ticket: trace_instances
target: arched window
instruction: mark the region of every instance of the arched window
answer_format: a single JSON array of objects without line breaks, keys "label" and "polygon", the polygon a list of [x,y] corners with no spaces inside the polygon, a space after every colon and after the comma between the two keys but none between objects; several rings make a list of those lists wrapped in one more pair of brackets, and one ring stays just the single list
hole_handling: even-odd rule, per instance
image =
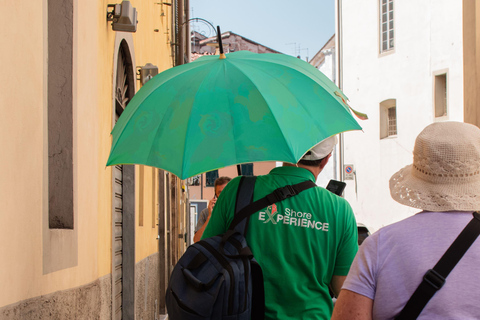
[{"label": "arched window", "polygon": [[396,99],[388,99],[380,103],[380,139],[391,137],[397,135],[397,127],[396,104]]},{"label": "arched window", "polygon": [[[112,311],[114,319],[134,319],[135,261],[135,167],[131,165],[117,165],[112,168],[113,190],[112,223],[112,298]],[[132,58],[131,47],[124,38],[118,45],[114,84],[115,108],[114,116],[116,122],[135,94],[135,73]]]}]

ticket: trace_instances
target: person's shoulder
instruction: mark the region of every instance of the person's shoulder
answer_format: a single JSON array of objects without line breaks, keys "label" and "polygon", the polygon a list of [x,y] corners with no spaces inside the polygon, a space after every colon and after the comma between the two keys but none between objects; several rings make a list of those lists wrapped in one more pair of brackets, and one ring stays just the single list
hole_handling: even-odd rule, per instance
[{"label": "person's shoulder", "polygon": [[325,200],[328,200],[333,202],[337,204],[337,205],[344,206],[350,208],[350,205],[348,201],[344,198],[333,193],[322,187],[318,186],[314,188],[317,193],[318,196]]}]

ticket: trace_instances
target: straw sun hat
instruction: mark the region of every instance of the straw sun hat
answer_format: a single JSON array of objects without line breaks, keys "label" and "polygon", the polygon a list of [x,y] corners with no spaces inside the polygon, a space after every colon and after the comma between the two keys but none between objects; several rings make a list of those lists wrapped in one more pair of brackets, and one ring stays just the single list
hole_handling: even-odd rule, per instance
[{"label": "straw sun hat", "polygon": [[393,175],[390,180],[390,190],[392,198],[399,203],[428,211],[474,211],[480,209],[480,129],[474,125],[458,122],[437,122],[426,127],[416,138],[413,155],[413,164],[405,167]]}]

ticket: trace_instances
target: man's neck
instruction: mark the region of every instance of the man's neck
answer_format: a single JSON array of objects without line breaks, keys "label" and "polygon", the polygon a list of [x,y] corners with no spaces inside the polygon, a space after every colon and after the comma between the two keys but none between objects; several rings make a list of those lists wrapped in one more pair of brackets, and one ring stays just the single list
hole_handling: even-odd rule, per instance
[{"label": "man's neck", "polygon": [[314,175],[315,179],[317,179],[319,174],[322,170],[320,167],[316,166],[307,166],[300,163],[296,164],[286,163],[288,162],[283,162],[283,166],[286,166],[303,168],[309,171]]}]

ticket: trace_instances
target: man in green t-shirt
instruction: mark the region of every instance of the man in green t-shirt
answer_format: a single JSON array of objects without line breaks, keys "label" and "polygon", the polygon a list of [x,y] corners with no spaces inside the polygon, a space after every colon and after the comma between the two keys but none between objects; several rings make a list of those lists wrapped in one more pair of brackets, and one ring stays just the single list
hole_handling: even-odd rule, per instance
[{"label": "man in green t-shirt", "polygon": [[[263,209],[251,216],[246,239],[256,259],[261,266],[264,274],[266,319],[330,319],[333,308],[332,300],[329,291],[329,286],[335,294],[339,293],[354,257],[358,249],[356,221],[351,208],[346,200],[320,187],[315,187],[304,191],[297,195]],[[283,167],[274,168],[269,174],[257,177],[254,192],[254,201],[260,199],[278,188],[308,180],[315,181],[327,163],[338,139],[334,136],[324,140],[308,151],[296,165],[284,163]],[[210,220],[201,239],[224,233],[228,228],[233,218],[237,191],[240,177],[231,180],[221,194],[213,210]]]}]

